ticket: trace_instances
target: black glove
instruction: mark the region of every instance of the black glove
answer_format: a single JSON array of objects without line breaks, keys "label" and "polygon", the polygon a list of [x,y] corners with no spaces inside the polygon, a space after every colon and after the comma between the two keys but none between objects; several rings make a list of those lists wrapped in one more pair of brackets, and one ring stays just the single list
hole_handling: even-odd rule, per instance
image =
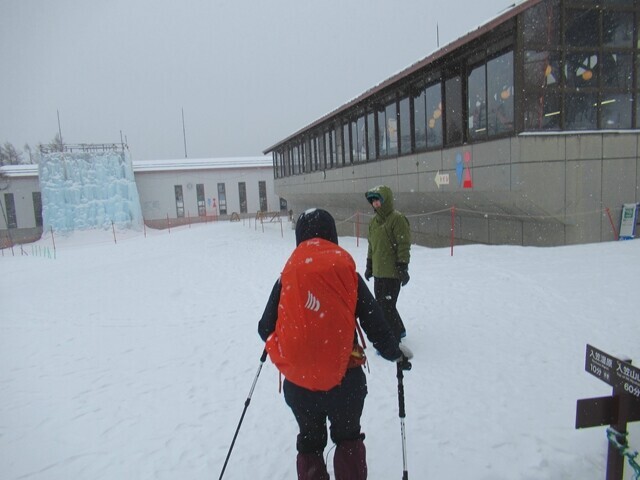
[{"label": "black glove", "polygon": [[366,268],[365,271],[364,275],[366,280],[369,281],[372,276],[373,276],[372,269],[372,260],[371,258],[367,258]]},{"label": "black glove", "polygon": [[400,279],[402,287],[403,286],[404,286],[409,282],[410,278],[410,276],[408,272],[408,264],[404,263],[397,263],[396,265],[399,279]]}]

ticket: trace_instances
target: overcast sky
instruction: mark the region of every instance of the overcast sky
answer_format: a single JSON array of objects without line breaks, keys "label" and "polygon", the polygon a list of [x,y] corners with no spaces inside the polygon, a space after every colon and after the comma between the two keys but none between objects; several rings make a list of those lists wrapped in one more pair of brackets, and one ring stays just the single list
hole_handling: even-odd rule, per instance
[{"label": "overcast sky", "polygon": [[184,109],[187,154],[189,158],[261,155],[262,151],[436,50],[438,24],[441,47],[479,26],[514,3],[510,0],[183,0],[0,0],[0,142],[9,141],[22,151],[25,144],[48,143],[58,131],[57,110],[65,143],[119,143],[121,133],[127,139],[134,160],[180,158],[185,156],[182,115]]}]

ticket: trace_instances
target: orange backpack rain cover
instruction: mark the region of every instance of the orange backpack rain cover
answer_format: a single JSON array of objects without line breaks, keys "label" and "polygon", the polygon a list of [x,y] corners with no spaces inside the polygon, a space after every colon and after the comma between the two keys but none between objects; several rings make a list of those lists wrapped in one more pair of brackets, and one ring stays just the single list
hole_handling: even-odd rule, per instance
[{"label": "orange backpack rain cover", "polygon": [[272,361],[288,381],[312,391],[326,391],[338,385],[344,376],[354,344],[355,326],[355,313],[357,298],[358,280],[354,261],[349,253],[334,243],[318,238],[313,238],[300,244],[294,251],[287,262],[281,276],[281,290],[276,328],[266,341],[266,349]]}]

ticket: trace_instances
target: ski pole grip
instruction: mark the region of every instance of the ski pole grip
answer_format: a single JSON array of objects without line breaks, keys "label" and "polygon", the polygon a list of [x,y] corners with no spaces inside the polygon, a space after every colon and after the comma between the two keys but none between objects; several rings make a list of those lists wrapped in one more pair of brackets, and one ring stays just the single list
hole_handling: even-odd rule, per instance
[{"label": "ski pole grip", "polygon": [[266,359],[267,355],[267,353],[266,348],[265,348],[262,353],[260,360],[261,363],[264,363]]}]

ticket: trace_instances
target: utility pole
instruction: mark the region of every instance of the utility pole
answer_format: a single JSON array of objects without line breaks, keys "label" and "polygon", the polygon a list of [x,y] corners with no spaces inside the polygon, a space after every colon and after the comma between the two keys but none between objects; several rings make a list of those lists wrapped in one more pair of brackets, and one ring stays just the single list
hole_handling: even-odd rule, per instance
[{"label": "utility pole", "polygon": [[63,143],[60,120],[59,110],[57,110],[57,117],[59,133],[60,140],[61,144]]},{"label": "utility pole", "polygon": [[187,158],[187,153],[186,134],[184,118],[184,110],[182,107],[182,116],[183,134],[184,144],[185,158]]}]

